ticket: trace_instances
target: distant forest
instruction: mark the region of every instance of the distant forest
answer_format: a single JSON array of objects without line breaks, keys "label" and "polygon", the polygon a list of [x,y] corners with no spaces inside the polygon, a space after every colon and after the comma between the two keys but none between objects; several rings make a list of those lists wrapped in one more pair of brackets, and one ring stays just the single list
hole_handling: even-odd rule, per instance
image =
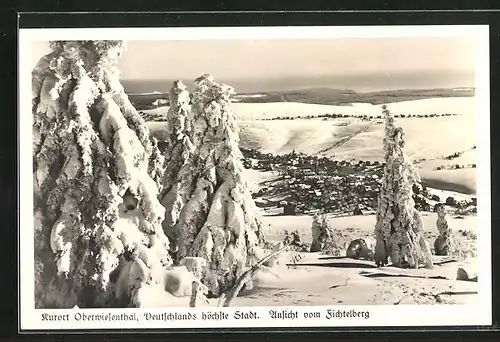
[{"label": "distant forest", "polygon": [[[417,90],[413,89],[405,90],[395,90],[371,92],[358,92],[348,89],[337,89],[324,87],[286,91],[272,91],[268,92],[236,94],[234,98],[234,102],[247,103],[291,102],[330,105],[349,105],[352,103],[370,103],[374,105],[440,97],[470,97],[475,95],[475,88],[457,88],[427,89]],[[151,109],[157,106],[153,103],[157,100],[168,100],[168,93],[153,93],[151,94],[129,94],[130,100],[138,110],[144,110]],[[257,97],[246,97],[249,95],[260,95]]]}]

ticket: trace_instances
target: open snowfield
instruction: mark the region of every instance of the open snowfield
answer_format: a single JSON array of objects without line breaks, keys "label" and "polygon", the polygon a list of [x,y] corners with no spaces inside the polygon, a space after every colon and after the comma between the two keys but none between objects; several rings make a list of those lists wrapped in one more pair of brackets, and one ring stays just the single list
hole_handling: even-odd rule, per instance
[{"label": "open snowfield", "polygon": [[[458,262],[438,263],[444,259],[436,258],[434,269],[399,269],[389,266],[376,268],[373,262],[343,258],[330,257],[316,253],[285,252],[279,255],[272,268],[259,270],[254,275],[251,289],[244,288],[232,302],[232,306],[239,307],[264,306],[317,306],[340,305],[397,305],[426,304],[475,304],[477,300],[478,283],[473,281],[456,280],[457,271],[459,267],[472,274],[476,271],[476,259]],[[170,306],[185,307],[189,305],[189,297],[163,299],[156,294],[162,291],[155,291],[149,298],[148,307],[162,307],[163,300]],[[199,302],[199,306],[215,307],[219,299],[210,299],[207,304]],[[293,262],[297,257],[301,258],[297,264]]]},{"label": "open snowfield", "polygon": [[[269,104],[252,104],[243,103],[233,105],[235,113],[240,121],[240,144],[246,148],[259,148],[264,152],[276,154],[287,153],[293,150],[310,154],[324,154],[341,158],[382,160],[382,152],[383,124],[376,120],[364,121],[354,118],[277,120],[273,121],[261,120],[247,121],[248,116],[238,111],[239,105],[250,108],[271,105],[278,105],[286,108],[291,103]],[[450,99],[432,99],[397,103],[388,105],[389,109],[398,108],[403,112],[420,114],[429,113],[456,113],[460,109],[463,113],[457,116],[428,118],[414,118],[396,119],[396,123],[404,128],[407,136],[407,154],[415,158],[423,158],[430,159],[469,149],[476,144],[476,136],[470,132],[475,131],[476,123],[473,107],[474,103],[474,98],[454,98]],[[322,105],[314,105],[299,103],[296,106],[297,115],[307,115]],[[149,126],[153,134],[161,138],[163,123],[150,122]],[[348,114],[352,107],[332,106],[323,107],[336,107],[341,114]],[[151,113],[165,113],[165,107],[144,112]],[[431,100],[436,100],[436,109],[432,110]],[[366,111],[355,111],[361,115],[365,115]],[[444,106],[444,100],[448,101],[449,107]]]},{"label": "open snowfield", "polygon": [[[255,120],[268,118],[288,116],[293,117],[312,115],[313,116],[330,113],[338,113],[351,115],[355,116],[370,115],[374,116],[381,115],[381,109],[382,105],[373,105],[369,103],[352,103],[351,105],[341,106],[325,105],[301,103],[285,102],[278,102],[276,103],[235,103],[233,107],[237,120]],[[468,114],[475,113],[475,99],[471,97],[453,97],[449,98],[435,98],[392,103],[388,105],[390,110],[395,114],[434,114],[443,113]]]},{"label": "open snowfield", "polygon": [[430,187],[444,190],[448,190],[466,194],[475,195],[477,190],[476,175],[475,169],[468,168],[470,169],[448,170],[432,171],[424,169],[420,171],[420,176],[424,185]]},{"label": "open snowfield", "polygon": [[[331,156],[347,159],[381,160],[383,156],[382,142],[384,131],[384,124],[373,121],[365,121],[354,118],[337,118],[333,119],[307,119],[264,121],[240,122],[240,144],[246,148],[256,148],[260,147],[262,152],[277,154],[288,153],[292,151]],[[427,118],[396,119],[396,123],[404,128],[407,136],[407,154],[415,158],[436,158],[469,149],[477,143],[475,137],[469,133],[475,126],[474,116],[463,116]]]},{"label": "open snowfield", "polygon": [[[232,106],[236,119],[240,121],[259,120],[285,116],[292,117],[304,117],[308,115],[315,116],[330,113],[338,113],[352,115],[381,115],[381,105],[373,105],[369,103],[352,103],[351,105],[341,106],[288,102],[254,103],[239,103],[235,102]],[[390,110],[395,114],[434,114],[443,113],[468,114],[475,113],[475,97],[448,97],[446,98],[435,98],[398,102],[392,103],[388,105]],[[150,114],[165,115],[168,110],[168,106],[145,110],[144,112]]]},{"label": "open snowfield", "polygon": [[[372,262],[329,257],[315,253],[287,252],[280,256],[277,265],[269,271],[257,271],[253,281],[254,287],[250,290],[244,290],[234,301],[234,306],[255,306],[270,305],[292,306],[301,305],[311,306],[340,305],[364,305],[377,304],[381,305],[428,304],[474,304],[477,300],[477,282],[456,280],[458,266],[475,273],[475,259],[464,262],[453,262],[440,265],[436,264],[432,270],[422,269],[401,270],[390,266],[378,268]],[[302,257],[298,264],[290,265],[292,259],[298,255]]]},{"label": "open snowfield", "polygon": [[[361,112],[350,106],[335,106],[314,104],[287,102],[261,103],[242,103],[234,102],[231,106],[235,114],[236,120],[241,121],[258,120],[267,119],[280,116],[287,116],[294,117],[312,115],[319,115],[327,113],[343,113],[355,115],[360,115]],[[168,111],[168,107],[160,107],[153,109],[144,111],[145,113],[162,115]]]},{"label": "open snowfield", "polygon": [[[311,233],[312,218],[310,215],[292,216],[285,216],[279,215],[273,216],[269,216],[263,213],[262,217],[263,229],[267,239],[274,241],[282,241],[284,237],[284,231],[286,230],[290,233],[296,230],[300,233],[303,241],[310,242],[312,238]],[[352,237],[352,239],[359,238],[372,237],[376,221],[375,215],[364,215],[362,216],[336,217],[332,216],[328,218],[328,222],[332,228],[341,231],[351,232],[358,235]],[[476,232],[476,216],[468,216],[461,218],[454,218],[453,216],[448,218],[449,223],[453,230],[462,231]],[[429,237],[437,232],[436,224],[437,214],[424,212],[421,217]]]}]

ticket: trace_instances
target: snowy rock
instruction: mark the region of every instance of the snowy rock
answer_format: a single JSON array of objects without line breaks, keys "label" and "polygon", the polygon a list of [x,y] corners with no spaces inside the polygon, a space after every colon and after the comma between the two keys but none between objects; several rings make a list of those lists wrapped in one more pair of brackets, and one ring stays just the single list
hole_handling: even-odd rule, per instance
[{"label": "snowy rock", "polygon": [[458,280],[467,281],[473,281],[477,282],[478,276],[477,278],[477,274],[474,269],[468,268],[468,270],[467,270],[463,267],[459,267],[457,270],[457,275],[456,279]]},{"label": "snowy rock", "polygon": [[201,279],[203,275],[203,272],[207,265],[207,261],[203,258],[197,257],[186,257],[180,261],[179,264],[181,266],[185,266],[196,278]]},{"label": "snowy rock", "polygon": [[374,258],[375,242],[369,239],[364,239],[360,238],[354,240],[350,242],[346,250],[346,256],[349,258],[356,259],[373,260]]},{"label": "snowy rock", "polygon": [[193,281],[199,281],[185,266],[179,266],[177,267],[172,267],[165,272],[165,290],[172,294],[173,296],[178,297],[183,297],[190,296],[192,292],[192,285]]},{"label": "snowy rock", "polygon": [[274,252],[276,252],[284,248],[285,247],[283,243],[284,242],[279,241],[281,242],[277,242],[274,246],[272,250]]}]

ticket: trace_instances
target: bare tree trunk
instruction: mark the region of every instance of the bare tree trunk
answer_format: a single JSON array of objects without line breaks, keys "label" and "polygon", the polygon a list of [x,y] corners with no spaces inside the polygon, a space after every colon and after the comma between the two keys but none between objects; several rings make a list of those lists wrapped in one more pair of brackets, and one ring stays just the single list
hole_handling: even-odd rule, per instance
[{"label": "bare tree trunk", "polygon": [[175,82],[171,92],[171,108],[168,116],[167,131],[166,168],[164,178],[164,190],[161,196],[162,203],[167,209],[164,224],[165,231],[177,248],[177,261],[187,256],[201,257],[207,260],[208,266],[203,278],[204,283],[213,295],[218,296],[232,286],[237,277],[256,261],[256,248],[263,239],[260,227],[259,216],[249,190],[241,177],[243,171],[242,156],[238,146],[238,133],[233,113],[230,108],[230,99],[234,91],[231,87],[216,83],[210,75],[204,75],[195,81],[196,87],[193,95],[192,106],[188,106],[189,93],[180,81]]},{"label": "bare tree trunk", "polygon": [[37,308],[101,307],[117,305],[133,306],[135,293],[145,284],[157,281],[160,273],[151,272],[154,267],[162,268],[170,264],[168,254],[169,242],[161,227],[165,210],[157,199],[157,182],[162,179],[163,159],[150,139],[146,125],[129,101],[120,83],[115,64],[122,52],[122,41],[60,41],[51,43],[53,52],[41,59],[33,71],[33,161],[35,252],[35,300]]},{"label": "bare tree trunk", "polygon": [[394,118],[384,105],[383,109],[385,117],[385,136],[384,141],[385,163],[383,181],[379,196],[375,233],[376,237],[375,262],[380,266],[387,264],[389,256],[394,265],[400,267],[417,267],[421,264],[425,264],[429,268],[433,266],[430,249],[423,236],[423,223],[419,212],[415,209],[412,197],[412,187],[420,178],[404,153],[405,141],[405,134],[401,127],[394,127]]},{"label": "bare tree trunk", "polygon": [[275,252],[268,255],[260,260],[252,267],[237,278],[233,286],[224,294],[222,303],[224,307],[230,306],[231,302],[236,298],[243,287],[247,283],[252,279],[254,273],[263,265],[268,261],[276,257],[283,252],[288,249],[289,246],[286,246]]},{"label": "bare tree trunk", "polygon": [[192,284],[192,292],[189,306],[191,307],[195,307],[197,306],[197,302],[199,289],[199,282],[197,281],[193,281]]}]

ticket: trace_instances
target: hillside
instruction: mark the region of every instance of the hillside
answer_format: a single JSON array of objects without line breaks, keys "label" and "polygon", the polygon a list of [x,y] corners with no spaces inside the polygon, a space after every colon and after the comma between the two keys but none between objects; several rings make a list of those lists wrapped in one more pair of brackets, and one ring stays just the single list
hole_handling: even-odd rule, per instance
[{"label": "hillside", "polygon": [[348,89],[334,89],[326,87],[314,88],[289,91],[276,91],[261,93],[264,96],[254,97],[246,97],[239,99],[237,98],[239,102],[252,103],[287,102],[293,102],[332,105],[349,105],[352,103],[358,102],[374,104],[380,104],[423,99],[445,97],[467,97],[474,96],[474,90],[470,88],[459,89],[440,89],[394,90],[371,92],[358,92]]},{"label": "hillside", "polygon": [[[341,159],[380,161],[382,157],[383,124],[377,117],[380,112],[380,106],[368,104],[354,104],[350,106],[333,106],[297,103],[234,103],[233,108],[240,127],[240,148],[257,149],[265,153],[282,154],[294,151],[312,155],[325,156]],[[395,113],[411,114],[418,117],[398,117],[396,122],[404,128],[407,136],[407,152],[413,159],[418,161],[423,180],[430,185],[439,185],[442,189],[470,193],[475,193],[475,169],[469,168],[458,170],[434,170],[440,165],[449,166],[475,164],[475,151],[470,149],[476,145],[476,136],[470,132],[476,128],[474,97],[439,98],[391,103],[388,107]],[[163,122],[149,122],[148,124],[153,134],[162,140]],[[144,112],[149,116],[155,116],[160,121],[166,112],[167,106]],[[326,113],[342,113],[347,117],[335,118],[321,118],[313,117]],[[444,157],[463,151],[468,153],[450,161]],[[272,115],[278,117],[289,116],[290,120],[261,120]],[[424,117],[430,114],[439,116],[434,117]],[[456,115],[440,116],[451,113]]]},{"label": "hillside", "polygon": [[[317,87],[307,89],[287,90],[247,93],[244,92],[236,94],[233,99],[233,102],[249,103],[281,103],[285,102],[341,106],[351,106],[352,103],[366,103],[375,105],[398,102],[435,98],[462,97],[473,97],[475,92],[473,88],[412,89],[400,90],[393,90],[370,92],[359,92],[349,89],[339,89],[328,87]],[[154,102],[159,99],[168,100],[168,92],[149,92],[147,93],[130,93],[128,94],[131,101],[138,110],[145,110],[155,108]]]},{"label": "hillside", "polygon": [[[369,103],[358,102],[352,103],[347,106],[327,105],[293,102],[246,103],[236,102],[231,105],[238,121],[267,120],[289,118],[313,118],[329,114],[340,114],[359,117],[366,115],[375,118],[381,114],[381,105],[373,105]],[[408,101],[395,102],[389,104],[391,109],[397,117],[402,114],[407,115],[420,116],[436,114],[474,114],[476,103],[474,97],[450,97],[446,98],[433,98]],[[148,121],[164,121],[168,106],[161,106],[159,107],[141,111],[149,118]]]}]

